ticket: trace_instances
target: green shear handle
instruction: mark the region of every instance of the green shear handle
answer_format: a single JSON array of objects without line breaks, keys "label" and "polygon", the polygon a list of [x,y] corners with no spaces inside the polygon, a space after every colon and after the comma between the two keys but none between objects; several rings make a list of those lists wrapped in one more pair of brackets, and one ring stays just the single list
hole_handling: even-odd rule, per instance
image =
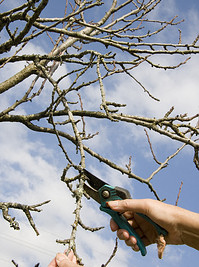
[{"label": "green shear handle", "polygon": [[[148,253],[145,246],[141,238],[140,237],[133,228],[128,222],[126,218],[121,214],[108,208],[106,204],[109,201],[118,200],[122,200],[122,198],[117,195],[117,190],[113,187],[108,185],[104,185],[99,189],[99,193],[101,202],[100,210],[105,212],[110,215],[117,224],[118,225],[120,229],[124,229],[128,231],[129,235],[131,235],[135,237],[137,241],[137,244],[141,252],[141,255],[144,256]],[[149,217],[141,213],[137,213],[137,214],[145,219],[155,227],[159,235],[162,234],[165,236],[169,233],[163,228],[150,219]]]},{"label": "green shear handle", "polygon": [[100,210],[101,210],[109,214],[117,224],[118,225],[120,229],[124,229],[128,231],[129,235],[134,236],[137,240],[137,244],[141,252],[142,256],[145,256],[147,253],[146,248],[143,242],[139,236],[131,226],[123,215],[121,215],[117,212],[112,210],[109,208],[105,208],[101,206],[100,205]]}]

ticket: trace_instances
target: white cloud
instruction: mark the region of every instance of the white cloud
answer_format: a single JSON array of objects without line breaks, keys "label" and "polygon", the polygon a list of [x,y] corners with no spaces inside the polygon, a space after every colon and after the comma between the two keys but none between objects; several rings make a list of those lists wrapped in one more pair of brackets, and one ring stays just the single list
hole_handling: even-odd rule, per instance
[{"label": "white cloud", "polygon": [[[98,134],[88,141],[85,142],[85,145],[88,146],[92,147],[92,149],[99,152],[99,153],[103,151],[105,153],[107,153],[109,149],[112,145],[112,143],[109,137],[109,130],[112,128],[109,126],[106,127],[103,122],[96,120],[91,120],[93,121],[87,120],[86,121],[86,130],[87,134],[96,134],[97,132],[100,134]],[[106,147],[106,151],[104,151],[104,147]]]},{"label": "white cloud", "polygon": [[177,11],[176,3],[175,2],[171,0],[167,0],[167,2],[164,1],[158,4],[154,10],[153,8],[153,10],[149,15],[150,19],[158,19],[163,18],[163,19],[167,18],[171,18],[171,15],[175,14]]},{"label": "white cloud", "polygon": [[[63,239],[69,236],[71,228],[70,225],[73,219],[74,202],[65,186],[60,180],[61,171],[56,166],[56,159],[54,162],[55,155],[52,150],[39,142],[33,140],[28,136],[28,132],[24,127],[17,124],[1,124],[0,143],[2,153],[0,155],[0,164],[1,186],[0,196],[3,201],[11,201],[30,205],[37,204],[51,198],[51,202],[40,209],[44,210],[40,213],[32,212],[33,217],[41,235],[38,238],[30,226],[27,219],[22,211],[10,210],[11,215],[16,217],[21,227],[19,232],[9,228],[9,223],[4,221],[1,217],[1,243],[3,247],[1,251],[1,256],[5,259],[13,259],[23,266],[34,266],[36,260],[43,262],[42,266],[46,266],[57,250],[62,250],[61,246],[55,243],[55,238]],[[3,266],[11,266],[7,263]]]},{"label": "white cloud", "polygon": [[183,247],[179,247],[171,245],[167,245],[164,252],[163,257],[164,258],[160,260],[157,256],[157,248],[156,244],[153,245],[149,247],[148,250],[149,253],[154,255],[154,257],[152,257],[151,263],[152,263],[154,267],[163,267],[172,266],[170,267],[182,266],[182,263],[185,251],[184,252]]},{"label": "white cloud", "polygon": [[84,107],[85,108],[89,110],[96,110],[96,108],[99,109],[101,104],[101,96],[99,84],[97,82],[97,85],[91,85],[87,87],[85,87],[83,92],[81,94]]},{"label": "white cloud", "polygon": [[[150,67],[145,64],[140,67],[132,73],[145,87],[153,96],[158,98],[161,102],[158,102],[150,98],[147,93],[143,91],[141,87],[128,77],[120,76],[117,80],[117,85],[114,92],[109,93],[109,98],[119,102],[128,104],[124,111],[134,115],[162,116],[173,106],[175,107],[174,114],[178,113],[182,114],[188,112],[188,114],[192,115],[197,112],[199,107],[198,100],[198,72],[197,68],[198,60],[197,56],[194,57],[184,66],[176,70],[169,71],[159,70]],[[164,58],[163,64],[171,65],[175,64],[173,60],[169,58],[166,61]]]},{"label": "white cloud", "polygon": [[[115,240],[114,235],[113,235],[108,238],[104,236],[103,235],[103,231],[98,234],[85,232],[85,230],[82,234],[82,238],[79,241],[81,255],[83,255],[86,260],[85,261],[85,266],[92,267],[90,266],[96,267],[101,266],[102,263],[106,263],[106,262],[109,258],[112,252],[115,245]],[[119,243],[118,245],[119,249],[118,250],[115,257],[111,262],[109,266],[111,267],[113,266],[117,267],[122,266],[127,267],[128,265],[128,261],[130,257],[128,249],[122,248]],[[107,231],[106,234],[110,234]]]}]

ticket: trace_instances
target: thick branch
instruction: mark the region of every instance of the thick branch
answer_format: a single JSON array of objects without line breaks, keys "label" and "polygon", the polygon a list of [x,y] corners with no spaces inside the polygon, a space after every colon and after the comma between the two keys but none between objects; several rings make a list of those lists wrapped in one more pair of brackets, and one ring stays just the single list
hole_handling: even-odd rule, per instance
[{"label": "thick branch", "polygon": [[17,46],[28,32],[29,32],[33,24],[39,16],[42,11],[46,6],[48,4],[48,0],[42,0],[38,7],[36,9],[33,14],[30,18],[26,24],[24,28],[19,34],[17,37],[10,38],[9,40],[1,45],[0,46],[0,53],[7,52],[10,50],[13,45]]}]

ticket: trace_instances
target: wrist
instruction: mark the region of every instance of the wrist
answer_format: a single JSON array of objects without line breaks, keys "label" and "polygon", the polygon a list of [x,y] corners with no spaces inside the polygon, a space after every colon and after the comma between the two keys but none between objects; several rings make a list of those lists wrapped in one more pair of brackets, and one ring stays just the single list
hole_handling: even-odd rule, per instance
[{"label": "wrist", "polygon": [[182,244],[192,247],[198,250],[199,250],[199,214],[186,210],[179,208],[178,214],[177,219],[178,217],[178,229],[179,229],[182,242]]}]

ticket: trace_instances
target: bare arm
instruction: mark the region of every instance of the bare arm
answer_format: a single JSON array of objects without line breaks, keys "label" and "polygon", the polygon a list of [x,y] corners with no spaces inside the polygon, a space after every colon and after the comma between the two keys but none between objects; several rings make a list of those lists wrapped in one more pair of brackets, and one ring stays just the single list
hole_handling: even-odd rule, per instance
[{"label": "bare arm", "polygon": [[180,209],[178,217],[179,217],[179,229],[180,229],[183,242],[185,244],[198,250],[199,250],[199,214],[187,210],[181,209]]}]

